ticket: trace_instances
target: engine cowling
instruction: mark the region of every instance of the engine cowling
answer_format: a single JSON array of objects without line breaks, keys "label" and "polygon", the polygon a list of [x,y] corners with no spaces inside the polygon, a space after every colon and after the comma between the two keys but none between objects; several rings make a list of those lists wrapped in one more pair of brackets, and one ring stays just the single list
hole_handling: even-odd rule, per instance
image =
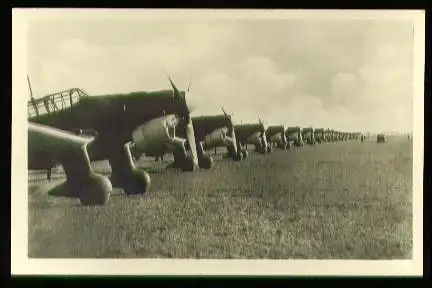
[{"label": "engine cowling", "polygon": [[227,135],[228,129],[226,128],[222,128],[214,131],[208,135],[206,135],[203,144],[206,148],[211,148],[226,145],[228,145],[227,139]]},{"label": "engine cowling", "polygon": [[302,146],[303,144],[303,136],[301,132],[292,132],[288,134],[287,135],[287,141],[292,143],[297,146]]},{"label": "engine cowling", "polygon": [[293,132],[295,133],[290,133],[286,136],[288,141],[297,141],[299,137],[299,133],[297,132]]},{"label": "engine cowling", "polygon": [[261,146],[262,145],[261,132],[257,132],[253,134],[248,138],[246,142],[249,144],[257,145]]},{"label": "engine cowling", "polygon": [[257,132],[253,134],[247,139],[247,143],[250,144],[254,145],[256,147],[257,151],[260,151],[260,153],[264,153],[267,152],[269,146],[267,140],[267,136],[266,138],[265,132]]},{"label": "engine cowling", "polygon": [[307,143],[312,144],[313,144],[314,140],[315,142],[314,134],[311,130],[310,132],[305,132],[303,136],[303,139],[306,140]]},{"label": "engine cowling", "polygon": [[283,141],[282,138],[282,132],[278,132],[280,133],[277,133],[271,136],[270,138],[270,142],[275,143],[275,142],[277,143]]},{"label": "engine cowling", "polygon": [[132,137],[134,145],[134,149],[136,153],[142,153],[151,154],[155,151],[167,150],[171,150],[175,148],[180,146],[184,146],[185,141],[187,140],[175,137],[175,126],[179,123],[179,119],[174,115],[166,115],[161,117],[153,119],[148,122],[137,127],[132,133]]}]

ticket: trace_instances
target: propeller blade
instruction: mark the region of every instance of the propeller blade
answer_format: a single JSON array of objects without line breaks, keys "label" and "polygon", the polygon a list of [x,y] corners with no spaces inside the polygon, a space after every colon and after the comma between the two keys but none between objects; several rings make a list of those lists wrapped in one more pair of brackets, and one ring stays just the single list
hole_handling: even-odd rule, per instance
[{"label": "propeller blade", "polygon": [[169,75],[168,78],[173,89],[174,93],[174,97],[176,98],[180,97],[181,99],[181,95],[179,91],[175,85]]},{"label": "propeller blade", "polygon": [[192,155],[192,159],[194,164],[194,168],[198,167],[198,158],[196,144],[195,140],[195,136],[193,127],[192,122],[190,119],[187,124],[185,126],[185,130],[187,138],[190,148]]},{"label": "propeller blade", "polygon": [[[182,111],[184,109],[188,112],[186,113],[190,113],[192,109],[187,105],[186,100],[184,95],[184,98],[174,83],[169,75],[167,75],[168,78],[173,89],[173,95],[176,102],[177,100],[179,104],[184,107],[180,107]],[[185,112],[184,110],[183,113]]]},{"label": "propeller blade", "polygon": [[259,116],[259,123],[261,126],[263,130],[265,130],[265,126],[261,118]]},{"label": "propeller blade", "polygon": [[228,115],[224,109],[222,105],[221,108],[225,116],[228,117]]},{"label": "propeller blade", "polygon": [[187,91],[188,93],[190,91],[191,81],[191,79],[190,79],[188,84]]},{"label": "propeller blade", "polygon": [[[195,135],[192,122],[190,116],[190,106],[189,108],[187,104],[184,96],[183,98],[180,92],[175,85],[169,75],[167,75],[174,92],[174,98],[182,104],[186,110],[180,113],[184,115],[178,115],[181,116],[185,122],[185,131],[192,155],[193,165],[194,163],[194,168],[195,170],[198,166],[198,158],[196,144],[195,139]],[[184,114],[182,113],[187,112]]]}]

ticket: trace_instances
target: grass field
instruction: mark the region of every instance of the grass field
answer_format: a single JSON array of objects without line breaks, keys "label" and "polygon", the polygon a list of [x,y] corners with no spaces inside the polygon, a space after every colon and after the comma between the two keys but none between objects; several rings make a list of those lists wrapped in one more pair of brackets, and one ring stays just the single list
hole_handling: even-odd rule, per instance
[{"label": "grass field", "polygon": [[75,199],[66,199],[47,196],[47,189],[64,180],[56,179],[52,184],[29,182],[29,257],[108,258],[126,257],[155,258],[187,258],[350,259],[406,259],[412,257],[412,142],[403,137],[389,137],[387,143],[378,144],[372,139],[363,143],[355,141],[308,146],[287,151],[274,150],[269,156],[252,153],[242,164],[225,159],[216,160],[213,169],[190,173],[184,173],[173,170],[152,173],[152,190],[143,197],[127,197],[119,190],[115,190],[108,204],[102,207],[84,207]]}]

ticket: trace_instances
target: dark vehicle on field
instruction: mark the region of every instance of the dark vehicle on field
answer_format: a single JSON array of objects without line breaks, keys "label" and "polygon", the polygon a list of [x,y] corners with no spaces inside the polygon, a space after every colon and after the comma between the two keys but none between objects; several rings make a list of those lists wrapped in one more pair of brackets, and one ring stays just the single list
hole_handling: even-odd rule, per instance
[{"label": "dark vehicle on field", "polygon": [[385,135],[382,133],[381,133],[377,135],[377,143],[382,143],[386,142]]}]

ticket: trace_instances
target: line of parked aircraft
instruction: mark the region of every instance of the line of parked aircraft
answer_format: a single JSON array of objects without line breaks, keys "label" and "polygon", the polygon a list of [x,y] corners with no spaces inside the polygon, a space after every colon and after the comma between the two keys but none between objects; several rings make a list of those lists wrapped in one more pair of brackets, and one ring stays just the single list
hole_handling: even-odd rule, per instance
[{"label": "line of parked aircraft", "polygon": [[[210,169],[214,161],[207,151],[221,146],[226,147],[228,157],[235,161],[241,161],[248,156],[247,145],[254,145],[257,152],[263,154],[270,153],[273,147],[286,150],[294,146],[344,140],[364,138],[361,133],[351,133],[319,128],[286,127],[282,125],[266,126],[260,118],[257,123],[235,124],[232,116],[222,108],[222,114],[191,117],[191,109],[187,104],[186,97],[189,87],[183,91],[179,90],[168,76],[172,90],[153,91],[149,92],[144,91],[121,94],[102,95],[89,97],[83,90],[75,88],[48,95],[38,99],[33,98],[29,77],[27,76],[31,99],[28,103],[28,169],[43,170],[47,171],[50,180],[51,170],[58,164],[62,165],[67,179],[61,186],[63,196],[79,198],[83,205],[103,205],[108,201],[113,187],[119,187],[128,195],[146,193],[150,187],[151,181],[149,174],[136,166],[136,159],[143,155],[157,158],[171,152],[175,159],[169,166],[188,171],[199,169]],[[108,160],[112,172],[110,178],[94,172],[91,166],[91,161]]]}]

